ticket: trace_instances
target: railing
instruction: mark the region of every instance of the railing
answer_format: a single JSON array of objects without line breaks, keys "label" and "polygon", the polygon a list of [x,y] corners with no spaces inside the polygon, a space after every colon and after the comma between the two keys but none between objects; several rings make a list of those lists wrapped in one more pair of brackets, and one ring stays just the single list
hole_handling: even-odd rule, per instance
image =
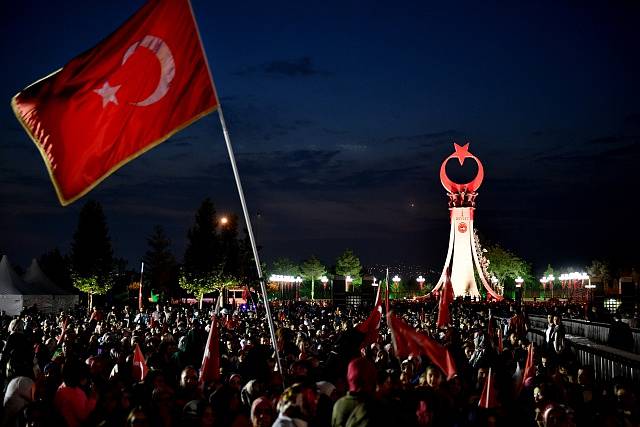
[{"label": "railing", "polygon": [[[562,322],[565,327],[566,333],[572,335],[585,338],[599,344],[607,344],[609,335],[609,324],[575,319],[563,319]],[[547,327],[548,323],[546,317],[534,315],[529,315],[530,327],[544,331]],[[640,330],[636,329],[632,329],[634,344],[633,352],[640,355]]]},{"label": "railing", "polygon": [[[593,366],[595,379],[601,381],[606,381],[618,376],[629,378],[635,382],[640,381],[640,357],[636,354],[593,343],[584,337],[574,336],[569,334],[564,337],[573,350],[579,362],[583,365]],[[545,346],[545,333],[537,329],[531,328],[528,332],[528,338],[539,346]]]}]

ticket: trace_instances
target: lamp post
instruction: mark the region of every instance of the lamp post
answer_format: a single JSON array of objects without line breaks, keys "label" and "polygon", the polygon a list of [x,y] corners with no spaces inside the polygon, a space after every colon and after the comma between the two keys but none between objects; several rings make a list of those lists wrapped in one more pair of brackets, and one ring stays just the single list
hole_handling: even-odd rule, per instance
[{"label": "lamp post", "polygon": [[419,285],[420,292],[421,294],[423,290],[423,286],[426,279],[421,275],[415,280],[417,281]]},{"label": "lamp post", "polygon": [[522,300],[523,295],[522,288],[524,282],[523,278],[519,276],[515,279],[516,287],[517,299]]},{"label": "lamp post", "polygon": [[551,297],[553,300],[554,296],[554,283],[555,277],[553,274],[549,274],[551,275],[547,276],[548,284],[551,290]]},{"label": "lamp post", "polygon": [[345,278],[345,291],[348,292],[350,291],[350,284],[353,280],[351,276],[349,275],[348,274]]},{"label": "lamp post", "polygon": [[326,298],[326,293],[328,280],[327,276],[323,276],[319,278],[323,286],[323,290],[324,298]]},{"label": "lamp post", "polygon": [[583,275],[582,280],[586,280],[589,282],[584,286],[587,290],[588,288],[590,302],[593,303],[593,291],[596,287],[596,285],[591,283],[589,274],[583,273]]},{"label": "lamp post", "polygon": [[392,279],[392,280],[394,283],[394,288],[396,295],[396,299],[397,297],[398,289],[401,278],[397,275],[395,275]]},{"label": "lamp post", "polygon": [[543,288],[544,296],[545,300],[547,298],[546,293],[546,291],[548,279],[546,276],[544,276],[540,279],[540,283],[541,283]]}]

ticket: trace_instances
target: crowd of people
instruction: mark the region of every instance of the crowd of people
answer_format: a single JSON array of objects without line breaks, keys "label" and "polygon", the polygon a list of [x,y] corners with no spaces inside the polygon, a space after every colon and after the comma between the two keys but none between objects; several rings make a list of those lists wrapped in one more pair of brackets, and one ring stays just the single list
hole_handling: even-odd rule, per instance
[{"label": "crowd of people", "polygon": [[[139,312],[127,306],[49,314],[32,310],[1,320],[0,337],[4,343],[0,360],[0,380],[4,388],[2,426],[158,426],[273,427],[442,426],[498,426],[516,423],[521,426],[627,426],[640,424],[637,387],[625,378],[596,382],[593,367],[579,365],[565,340],[561,313],[551,313],[543,345],[529,347],[527,318],[520,308],[506,303],[455,301],[451,305],[448,326],[437,328],[437,302],[400,302],[392,304],[392,311],[412,327],[446,347],[455,362],[455,375],[442,372],[427,353],[396,358],[393,337],[383,316],[376,338],[370,343],[357,327],[371,314],[371,308],[338,308],[304,301],[273,307],[277,346],[283,373],[279,372],[263,307],[243,306],[218,313],[220,380],[200,382],[199,373],[214,308],[180,305],[158,305]],[[136,344],[144,354],[148,371],[142,380],[140,366],[133,364]],[[535,373],[524,379],[522,372],[531,353]]]}]

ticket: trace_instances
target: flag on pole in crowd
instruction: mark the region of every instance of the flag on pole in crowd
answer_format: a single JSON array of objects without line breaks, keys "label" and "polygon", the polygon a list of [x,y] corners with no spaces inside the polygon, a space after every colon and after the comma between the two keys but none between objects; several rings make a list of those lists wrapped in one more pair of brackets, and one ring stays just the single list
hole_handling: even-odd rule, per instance
[{"label": "flag on pole in crowd", "polygon": [[139,289],[138,302],[139,308],[138,306],[140,313],[143,309],[143,278],[144,266],[144,262],[142,262],[141,267],[140,280]]},{"label": "flag on pole in crowd", "polygon": [[25,88],[12,98],[12,107],[17,117],[40,151],[61,204],[67,205],[83,196],[120,167],[154,147],[193,122],[216,109],[218,102],[191,8],[188,0],[167,0],[163,1],[149,1],[114,32],[94,47],[74,58],[60,69]]},{"label": "flag on pole in crowd", "polygon": [[378,286],[378,290],[374,307],[366,320],[358,324],[355,328],[365,336],[361,344],[361,348],[365,347],[377,341],[382,313],[382,302],[380,296],[380,286]]},{"label": "flag on pole in crowd", "polygon": [[215,314],[212,318],[212,322],[210,328],[207,341],[204,352],[200,373],[199,380],[200,384],[203,384],[208,381],[216,381],[220,379],[219,335],[217,316],[216,318]]},{"label": "flag on pole in crowd", "polygon": [[497,407],[498,405],[495,386],[495,380],[492,372],[492,368],[489,368],[489,372],[485,379],[483,387],[478,406],[482,408],[489,409]]},{"label": "flag on pole in crowd", "polygon": [[534,350],[533,345],[534,344],[530,343],[527,348],[527,356],[524,371],[521,372],[521,376],[517,377],[516,389],[517,395],[521,392],[528,378],[532,378],[535,377],[536,370],[534,362]]},{"label": "flag on pole in crowd", "polygon": [[386,313],[389,313],[390,311],[389,289],[389,270],[387,267],[386,272],[385,287],[386,292],[385,297],[385,305]]},{"label": "flag on pole in crowd", "polygon": [[134,371],[133,377],[139,380],[139,381],[143,381],[148,372],[148,370],[145,359],[144,355],[143,355],[138,343],[136,343],[134,351],[133,365],[132,367]]},{"label": "flag on pole in crowd", "polygon": [[406,357],[410,355],[425,355],[430,358],[434,365],[441,369],[448,379],[452,378],[457,372],[453,358],[447,348],[441,345],[431,338],[417,331],[392,313],[387,313],[387,323],[391,332],[395,355],[399,358]]},{"label": "flag on pole in crowd", "polygon": [[439,308],[438,312],[437,325],[438,328],[443,328],[448,325],[451,321],[450,316],[450,308],[449,306],[453,300],[453,292],[449,275],[447,274],[443,287],[442,292],[440,292]]}]

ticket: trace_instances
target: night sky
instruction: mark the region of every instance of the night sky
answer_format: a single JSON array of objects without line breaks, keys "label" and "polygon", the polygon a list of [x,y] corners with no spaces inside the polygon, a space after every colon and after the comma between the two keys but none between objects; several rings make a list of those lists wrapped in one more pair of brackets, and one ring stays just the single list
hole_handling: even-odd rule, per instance
[{"label": "night sky", "polygon": [[[453,150],[452,142],[471,142],[470,151],[483,161],[486,177],[477,198],[476,227],[484,238],[500,243],[534,264],[537,275],[547,266],[584,268],[593,259],[610,259],[628,266],[640,260],[637,186],[640,163],[640,8],[635,1],[614,1],[588,5],[578,1],[518,2],[331,2],[192,1],[229,128],[263,260],[284,256],[297,260],[316,254],[329,265],[348,246],[367,264],[404,262],[440,268],[445,259],[449,225],[446,196],[438,178],[439,165]],[[67,253],[80,209],[85,201],[93,198],[103,204],[116,254],[137,269],[154,223],[162,225],[171,237],[175,254],[181,260],[195,211],[205,197],[211,197],[219,213],[241,212],[217,114],[211,114],[116,172],[81,201],[61,208],[39,153],[11,112],[10,98],[28,84],[52,72],[111,33],[143,3],[139,0],[107,1],[66,0],[57,2],[13,1],[0,5],[0,51],[2,59],[0,134],[0,250],[21,266],[56,246]],[[476,173],[469,161],[462,170],[450,161],[450,175],[462,179]]]}]

